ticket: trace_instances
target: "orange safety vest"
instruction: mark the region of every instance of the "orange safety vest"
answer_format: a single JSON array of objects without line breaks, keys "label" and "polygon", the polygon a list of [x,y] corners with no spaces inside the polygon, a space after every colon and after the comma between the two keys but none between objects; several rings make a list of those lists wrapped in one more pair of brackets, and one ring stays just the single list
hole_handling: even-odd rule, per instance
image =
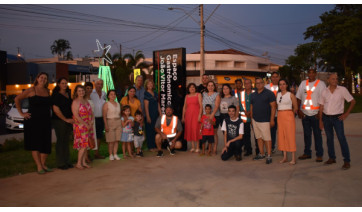
[{"label": "orange safety vest", "polygon": [[272,83],[270,83],[271,90],[275,95],[276,96],[277,96],[278,88],[278,86],[275,90]]},{"label": "orange safety vest", "polygon": [[[241,104],[244,110],[245,111],[241,111],[241,108],[239,113],[240,115],[240,117],[245,124],[247,121],[247,117],[245,113],[246,109],[245,98],[245,91],[242,91],[240,94],[241,100]],[[237,91],[236,89],[235,92],[235,97],[238,98]],[[254,92],[252,89],[252,93]]]},{"label": "orange safety vest", "polygon": [[176,131],[177,123],[178,121],[177,116],[172,116],[172,120],[169,126],[168,124],[167,126],[166,115],[162,115],[161,120],[161,132],[162,132],[169,138],[175,137],[176,135]]},{"label": "orange safety vest", "polygon": [[[312,88],[311,90],[309,87],[309,80],[306,80],[306,88],[307,96],[305,100],[302,108],[308,110],[317,110],[321,107],[317,106],[318,107],[313,106],[312,98],[311,96],[316,87],[320,81],[321,80],[317,80],[313,87]],[[309,106],[307,106],[308,104],[309,102]]]}]

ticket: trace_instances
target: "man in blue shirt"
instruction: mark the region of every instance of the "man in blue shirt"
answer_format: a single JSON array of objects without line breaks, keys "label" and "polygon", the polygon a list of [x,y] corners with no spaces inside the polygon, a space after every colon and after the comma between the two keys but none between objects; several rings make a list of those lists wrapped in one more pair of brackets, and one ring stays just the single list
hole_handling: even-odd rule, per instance
[{"label": "man in blue shirt", "polygon": [[264,82],[262,78],[256,78],[255,82],[257,90],[251,94],[250,102],[251,106],[250,107],[252,122],[256,139],[258,139],[258,145],[260,153],[253,160],[261,160],[265,158],[264,153],[264,145],[265,143],[268,155],[266,162],[268,164],[272,163],[271,152],[271,145],[272,145],[270,132],[270,128],[275,125],[274,119],[276,108],[276,102],[275,95],[269,90],[264,88]]}]

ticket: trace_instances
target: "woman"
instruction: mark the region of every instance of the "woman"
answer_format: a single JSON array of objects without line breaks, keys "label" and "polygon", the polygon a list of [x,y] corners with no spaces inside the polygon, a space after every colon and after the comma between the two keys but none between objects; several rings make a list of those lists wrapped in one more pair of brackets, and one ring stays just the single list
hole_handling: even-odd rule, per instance
[{"label": "woman", "polygon": [[212,107],[211,121],[212,121],[214,117],[216,120],[214,127],[214,142],[213,153],[215,156],[217,152],[218,138],[217,133],[220,121],[220,114],[219,110],[220,102],[220,97],[218,93],[217,92],[215,83],[213,81],[209,81],[207,84],[207,88],[206,92],[203,92],[203,98],[202,104],[204,109],[207,104],[210,104]]},{"label": "woman", "polygon": [[88,148],[90,140],[94,138],[93,125],[93,113],[91,107],[89,103],[85,98],[85,89],[82,85],[77,85],[74,91],[73,97],[72,110],[74,122],[73,126],[74,142],[73,148],[78,150],[78,159],[76,168],[80,169],[89,168],[91,167],[85,162],[86,154],[86,149]]},{"label": "woman", "polygon": [[128,91],[127,96],[123,97],[120,102],[121,106],[129,105],[131,108],[131,116],[135,116],[134,115],[137,110],[142,111],[141,104],[136,95],[135,96],[136,91],[135,87],[130,87]]},{"label": "woman", "polygon": [[120,160],[120,159],[117,154],[118,148],[118,142],[120,141],[121,137],[122,130],[121,121],[121,111],[120,104],[114,100],[116,100],[116,91],[114,90],[109,90],[107,93],[108,102],[105,103],[102,110],[105,127],[106,135],[106,142],[108,143],[109,159],[109,160],[113,161],[114,160]]},{"label": "woman", "polygon": [[146,129],[147,143],[148,149],[153,152],[157,150],[155,142],[155,134],[156,136],[155,127],[156,121],[160,115],[161,113],[160,105],[158,102],[158,95],[154,90],[154,82],[151,80],[147,79],[145,82],[145,86],[146,90],[144,93],[144,98],[145,116],[146,120],[145,124]]},{"label": "woman", "polygon": [[[90,96],[92,94],[93,90],[93,83],[91,82],[86,82],[84,86],[85,86],[85,98],[89,103],[92,109],[92,110],[94,114],[94,109],[95,107],[93,102]],[[91,159],[89,157],[89,152],[87,149],[86,156],[86,162],[89,163],[91,162]],[[96,132],[95,123],[95,115],[93,118],[93,132]],[[95,147],[91,150],[96,150],[98,149],[98,145],[96,144],[99,142],[95,142]],[[93,133],[94,136],[93,137],[95,141],[97,141],[96,133]]]},{"label": "woman", "polygon": [[221,93],[220,94],[221,98],[220,103],[220,126],[221,126],[224,120],[228,117],[229,117],[228,112],[228,108],[231,104],[232,105],[236,106],[236,114],[239,114],[239,104],[237,98],[234,96],[233,96],[231,92],[232,90],[229,84],[223,84]]},{"label": "woman", "polygon": [[296,164],[295,154],[296,150],[296,143],[295,134],[296,130],[294,113],[295,115],[298,110],[296,98],[294,94],[290,92],[288,83],[285,79],[279,80],[279,91],[276,98],[278,110],[278,114],[277,118],[278,124],[278,149],[283,152],[283,158],[279,163],[283,163],[287,162],[287,152],[292,152],[292,160],[288,163],[292,165]]},{"label": "woman", "polygon": [[57,138],[56,147],[56,163],[58,168],[64,170],[70,168],[74,168],[70,161],[69,145],[72,133],[72,124],[75,122],[72,118],[72,112],[71,108],[72,102],[69,86],[68,88],[68,81],[65,77],[61,77],[63,78],[58,79],[56,87],[53,90],[52,94],[53,108],[52,125],[54,129]]},{"label": "woman", "polygon": [[[50,172],[53,170],[46,166],[46,160],[48,156],[51,152],[51,113],[52,101],[49,93],[48,86],[48,74],[41,71],[37,76],[32,87],[26,90],[15,98],[16,107],[19,113],[24,119],[24,138],[25,150],[32,151],[32,156],[37,166],[37,170],[38,174],[45,174],[46,172]],[[29,108],[27,113],[23,113],[21,106],[21,101],[27,97],[29,101]]]},{"label": "woman", "polygon": [[187,91],[188,93],[185,98],[184,106],[183,107],[182,122],[185,123],[184,138],[186,141],[191,142],[191,148],[190,152],[194,152],[198,153],[200,152],[199,145],[199,140],[201,139],[200,130],[200,124],[202,113],[202,98],[200,93],[196,93],[196,86],[194,83],[190,83],[187,87]]}]

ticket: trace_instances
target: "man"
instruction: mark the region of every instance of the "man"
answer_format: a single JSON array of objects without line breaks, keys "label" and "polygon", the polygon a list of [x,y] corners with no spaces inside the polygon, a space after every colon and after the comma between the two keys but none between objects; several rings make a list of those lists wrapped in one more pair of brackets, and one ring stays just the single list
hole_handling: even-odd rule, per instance
[{"label": "man", "polygon": [[[244,133],[243,137],[244,145],[244,150],[246,153],[243,155],[246,156],[252,155],[251,136],[251,121],[250,102],[250,98],[251,94],[255,91],[252,88],[252,81],[249,79],[245,79],[244,82],[245,86],[244,84],[245,89],[239,93],[238,97],[239,99],[239,103],[241,119],[243,120],[244,124]],[[259,154],[259,150],[257,142],[255,138],[256,154],[257,155]]]},{"label": "man", "polygon": [[241,79],[236,79],[235,82],[235,88],[232,92],[233,96],[234,94],[236,98],[239,98],[240,96],[240,94],[243,90],[243,84]]},{"label": "man", "polygon": [[141,103],[141,105],[142,111],[140,111],[144,114],[145,113],[144,104],[144,94],[145,90],[143,85],[144,79],[143,81],[143,77],[142,75],[138,75],[136,78],[135,82],[136,94],[137,97]]},{"label": "man", "polygon": [[241,155],[241,149],[243,145],[243,140],[242,140],[244,132],[243,128],[244,130],[243,122],[236,113],[236,108],[233,104],[228,107],[228,113],[230,117],[228,117],[223,121],[221,131],[224,131],[224,145],[225,145],[222,151],[221,159],[224,161],[228,160],[228,159],[234,155],[236,160],[237,161],[238,161],[242,160]]},{"label": "man", "polygon": [[318,115],[320,107],[319,106],[319,100],[322,92],[326,87],[324,82],[316,79],[317,72],[313,69],[308,70],[308,79],[301,82],[297,94],[296,94],[298,106],[298,115],[302,122],[304,134],[304,142],[305,146],[304,150],[304,154],[297,159],[301,159],[299,160],[311,159],[312,151],[311,153],[312,135],[313,130],[315,144],[316,156],[316,162],[323,162],[323,151],[322,138],[321,131],[319,127],[319,115]]},{"label": "man", "polygon": [[103,86],[103,80],[98,78],[95,82],[95,88],[91,94],[90,97],[94,104],[94,111],[93,111],[95,118],[96,133],[97,141],[97,150],[95,150],[95,158],[98,159],[103,159],[106,157],[99,155],[100,143],[101,139],[103,138],[104,124],[102,111],[103,105],[106,101],[106,93],[102,90]]},{"label": "man", "polygon": [[177,139],[179,139],[181,135],[183,130],[181,121],[177,118],[179,117],[173,115],[173,109],[171,105],[167,105],[165,110],[165,114],[159,117],[156,122],[155,127],[156,134],[155,139],[156,144],[158,151],[157,157],[162,157],[163,153],[162,148],[167,148],[172,156],[176,153],[174,149],[179,149],[182,147],[182,143]]},{"label": "man", "polygon": [[264,88],[264,82],[262,78],[256,78],[255,82],[257,91],[251,94],[250,103],[251,104],[250,108],[255,137],[258,139],[258,145],[260,153],[253,160],[261,160],[265,158],[264,153],[264,145],[266,145],[267,153],[267,157],[266,164],[272,163],[271,152],[271,143],[270,128],[275,125],[274,120],[276,108],[276,100],[274,94],[269,90]]},{"label": "man", "polygon": [[202,94],[203,92],[207,91],[207,85],[209,81],[209,76],[207,74],[203,74],[202,79],[202,84],[200,84],[197,88],[197,92]]},{"label": "man", "polygon": [[[271,83],[265,86],[265,88],[266,88],[274,93],[274,94],[276,98],[277,94],[279,88],[278,84],[280,79],[280,76],[278,72],[273,72],[271,76]],[[275,126],[271,128],[271,132],[272,146],[272,153],[275,153],[276,149],[275,144],[276,146],[276,141],[277,123],[277,111],[275,114],[274,123],[275,121]]]},{"label": "man", "polygon": [[[343,121],[347,118],[354,106],[355,106],[356,102],[352,96],[345,87],[338,86],[338,78],[337,74],[330,74],[328,81],[329,85],[327,89],[323,90],[319,102],[320,106],[319,121],[320,130],[324,129],[327,137],[327,142],[329,159],[324,164],[331,164],[336,163],[336,158],[334,148],[334,138],[333,127],[335,130],[341,147],[341,151],[344,158],[344,164],[342,167],[342,169],[346,170],[350,168],[350,154],[348,144],[346,138],[345,138]],[[351,103],[347,111],[344,112],[344,100]]]}]

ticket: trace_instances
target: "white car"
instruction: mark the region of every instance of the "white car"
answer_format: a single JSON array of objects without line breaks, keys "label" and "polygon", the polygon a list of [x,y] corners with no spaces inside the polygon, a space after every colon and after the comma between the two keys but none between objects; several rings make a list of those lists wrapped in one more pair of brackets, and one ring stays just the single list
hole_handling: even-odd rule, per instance
[{"label": "white car", "polygon": [[[6,128],[12,130],[23,130],[24,128],[24,119],[19,113],[16,108],[16,106],[14,103],[12,106],[11,104],[11,108],[7,114],[6,119]],[[28,100],[29,99],[24,99],[22,102],[22,109],[23,113],[26,113],[28,110],[29,105]]]}]

